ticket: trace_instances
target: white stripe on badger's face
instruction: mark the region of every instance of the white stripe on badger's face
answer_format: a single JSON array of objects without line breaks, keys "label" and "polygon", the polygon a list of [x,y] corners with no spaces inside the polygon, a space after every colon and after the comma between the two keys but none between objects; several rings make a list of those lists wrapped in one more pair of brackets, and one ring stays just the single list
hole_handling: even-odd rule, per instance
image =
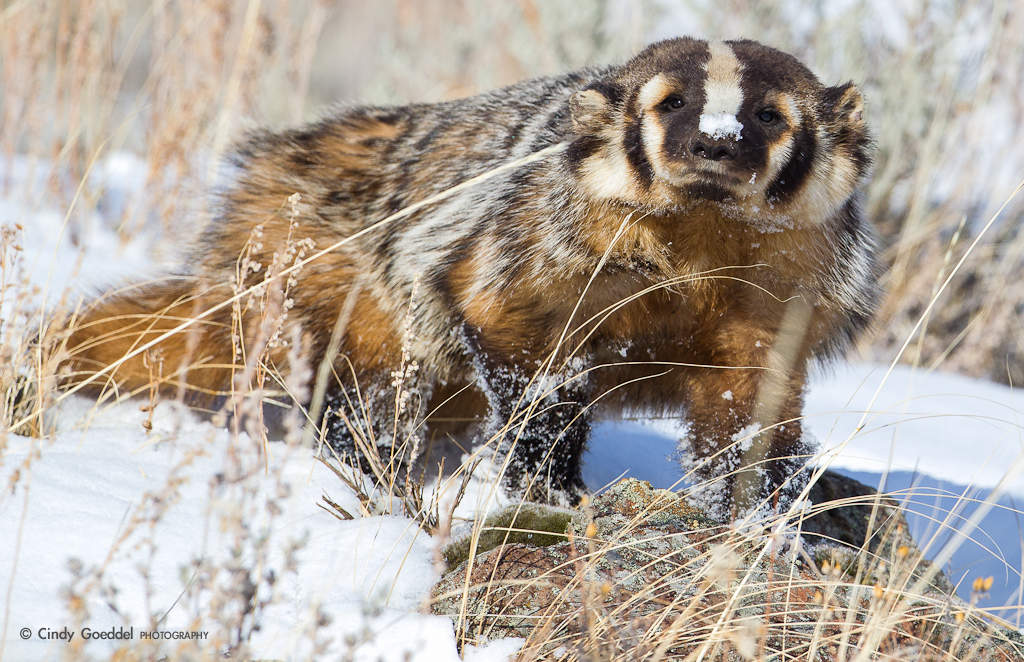
[{"label": "white stripe on badger's face", "polygon": [[771,101],[783,114],[788,125],[793,128],[789,131],[784,140],[776,140],[768,145],[768,156],[764,174],[765,187],[777,175],[790,159],[795,141],[795,132],[803,123],[803,117],[799,108],[788,94],[779,94]]},{"label": "white stripe on badger's face", "polygon": [[666,78],[664,74],[659,73],[646,82],[638,92],[637,103],[640,108],[645,110],[654,106],[663,100],[673,88],[671,82]]},{"label": "white stripe on badger's face", "polygon": [[[670,170],[662,157],[662,147],[665,137],[664,130],[657,118],[649,118],[645,117],[642,121],[642,139],[645,153],[656,175],[660,177],[669,177]],[[663,100],[668,93],[673,89],[671,83],[664,75],[659,73],[642,86],[637,97],[638,106],[645,111]]]},{"label": "white stripe on badger's face", "polygon": [[709,58],[705,67],[707,75],[705,81],[705,103],[700,116],[698,129],[702,132],[716,139],[727,137],[740,140],[743,126],[736,117],[744,99],[741,85],[742,67],[731,46],[723,42],[715,41],[708,44]]}]

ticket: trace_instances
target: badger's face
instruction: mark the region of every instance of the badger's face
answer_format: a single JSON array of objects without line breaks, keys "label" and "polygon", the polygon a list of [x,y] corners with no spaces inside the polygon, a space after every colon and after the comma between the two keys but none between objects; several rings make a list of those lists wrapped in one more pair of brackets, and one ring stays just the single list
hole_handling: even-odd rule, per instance
[{"label": "badger's face", "polygon": [[709,202],[754,218],[780,217],[792,221],[813,223],[821,220],[849,199],[869,165],[868,140],[862,117],[860,94],[851,84],[827,89],[794,57],[754,42],[707,42],[680,38],[654,44],[624,66],[576,93],[571,102],[574,128],[578,135],[568,154],[582,186],[593,195],[653,209],[673,208],[697,202]]}]

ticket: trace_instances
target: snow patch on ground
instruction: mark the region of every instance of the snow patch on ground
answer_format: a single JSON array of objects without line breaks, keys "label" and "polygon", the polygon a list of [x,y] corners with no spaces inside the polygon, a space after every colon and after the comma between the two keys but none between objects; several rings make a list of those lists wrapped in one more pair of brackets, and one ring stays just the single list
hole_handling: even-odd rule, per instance
[{"label": "snow patch on ground", "polygon": [[917,471],[955,483],[992,488],[1005,478],[1005,491],[1024,498],[1024,476],[1018,471],[1008,474],[1014,461],[1024,456],[1024,391],[985,381],[957,375],[898,366],[883,383],[887,366],[870,364],[843,364],[830,374],[817,375],[812,381],[804,409],[805,424],[831,453],[830,465],[856,471]]},{"label": "snow patch on ground", "polygon": [[[991,489],[1003,480],[1006,493],[1024,498],[1024,474],[1006,474],[1014,461],[1024,455],[1024,391],[982,380],[898,365],[882,385],[887,365],[840,364],[830,371],[813,374],[805,402],[803,426],[810,437],[821,443],[830,467],[875,473],[886,471],[916,471],[953,483]],[[683,478],[678,466],[678,440],[685,437],[686,424],[682,417],[638,419],[634,421],[606,421],[596,424],[584,469],[589,486],[598,487],[617,475],[645,476],[657,487],[668,487]],[[877,398],[867,407],[880,385]]]},{"label": "snow patch on ground", "polygon": [[[71,623],[60,589],[73,581],[68,562],[75,557],[86,570],[104,567],[103,579],[118,587],[117,614],[98,595],[88,604],[90,628],[99,629],[129,622],[144,626],[150,613],[169,611],[164,628],[184,627],[202,605],[175,605],[192,559],[224,560],[233,540],[218,525],[237,505],[215,487],[234,447],[230,432],[168,402],[157,407],[149,434],[137,402],[96,409],[88,399],[70,398],[56,411],[57,433],[53,441],[11,436],[0,458],[0,484],[7,485],[16,471],[21,472],[16,489],[0,496],[0,564],[12,595],[5,638],[6,653],[14,658],[58,656],[64,644],[17,638],[20,627]],[[332,653],[343,653],[346,638],[356,646],[356,659],[458,660],[451,619],[419,613],[439,572],[434,561],[438,544],[405,517],[379,516],[340,521],[314,506],[324,492],[350,512],[359,513],[357,498],[307,453],[271,444],[271,475],[256,470],[244,483],[266,497],[279,494],[280,517],[250,522],[255,531],[266,526],[268,556],[263,563],[279,572],[278,593],[253,644],[260,655],[290,659],[307,644],[302,637],[319,606],[331,617]],[[814,378],[805,407],[807,429],[836,453],[831,466],[863,471],[914,470],[960,484],[994,487],[1023,448],[1021,429],[1024,395],[1012,388],[953,375],[897,368],[879,391],[862,428],[857,428],[886,366],[854,364]],[[684,435],[685,425],[679,418],[599,423],[584,464],[584,477],[593,489],[625,472],[651,479],[658,487],[669,487],[681,477],[675,443]],[[130,529],[130,522],[152,509],[152,495],[175,476],[181,483],[166,499],[158,527]],[[500,507],[502,497],[490,489],[489,477],[472,487],[462,507],[466,513]],[[509,641],[466,650],[466,660],[506,659],[520,643]],[[295,572],[286,571],[284,548],[301,539]],[[1024,496],[1024,482],[1019,475],[1006,477],[1009,492]],[[113,646],[93,641],[85,650],[102,658]],[[138,568],[141,561],[149,566],[148,585]]]},{"label": "snow patch on ground", "polygon": [[[179,602],[193,559],[203,559],[214,564],[227,562],[237,541],[225,523],[242,516],[253,535],[265,536],[260,572],[275,571],[278,591],[252,644],[259,657],[293,659],[309,652],[306,637],[318,606],[331,618],[332,656],[348,651],[347,637],[359,660],[458,660],[451,619],[419,613],[440,573],[435,563],[437,543],[406,517],[379,516],[340,521],[314,505],[324,493],[351,513],[359,513],[358,501],[325,466],[312,460],[309,452],[274,443],[270,448],[271,472],[264,472],[253,445],[234,442],[230,433],[173,404],[161,404],[155,412],[151,433],[141,427],[146,414],[133,402],[93,412],[93,402],[73,397],[57,412],[58,430],[53,441],[11,436],[0,458],[0,484],[8,485],[16,471],[22,475],[0,499],[0,567],[12,600],[3,642],[10,659],[58,658],[65,643],[20,639],[19,628],[60,627],[74,623],[60,591],[73,582],[68,560],[75,559],[86,572],[102,567],[103,582],[117,587],[116,612],[96,592],[89,596],[87,625],[95,630],[126,624],[146,628],[151,614],[167,614],[161,629],[195,629],[190,619],[202,617],[204,606]],[[252,470],[233,481],[222,480],[234,452]],[[260,509],[240,510],[241,488],[255,504],[273,503],[279,514],[272,518]],[[111,642],[89,642],[84,651],[100,660],[114,650]],[[292,571],[286,550],[300,540]],[[177,488],[163,492],[169,481]]]},{"label": "snow patch on ground", "polygon": [[[66,194],[75,201],[69,212],[60,207],[64,202],[51,193],[43,194],[48,167],[25,157],[15,157],[10,161],[0,160],[0,182],[11,179],[10,193],[0,198],[0,226],[19,227],[21,252],[17,263],[36,290],[29,300],[20,303],[28,307],[53,306],[67,294],[77,297],[92,295],[101,288],[123,282],[138,282],[161,275],[178,266],[177,253],[181,247],[171,247],[169,242],[160,242],[156,232],[134,232],[127,238],[118,232],[117,224],[130,201],[138,199],[142,192],[147,167],[144,161],[129,153],[115,152],[98,161],[89,178],[89,186],[99,192],[99,199],[89,204],[75,197],[73,187]],[[10,319],[10,302],[5,300],[1,319]],[[37,199],[40,195],[46,199],[42,205]]]},{"label": "snow patch on ground", "polygon": [[515,655],[525,642],[525,639],[517,638],[508,638],[490,642],[483,646],[467,646],[464,655],[464,662],[507,662],[513,659]]},{"label": "snow patch on ground", "polygon": [[[250,639],[252,651],[267,659],[307,659],[313,652],[310,633],[322,612],[331,622],[318,633],[332,639],[321,653],[332,659],[350,653],[357,660],[458,661],[452,619],[423,613],[430,590],[439,577],[437,542],[409,518],[389,515],[361,516],[358,498],[307,450],[271,443],[267,468],[256,444],[173,403],[161,403],[154,412],[149,433],[143,426],[148,417],[137,401],[99,408],[88,398],[69,397],[49,415],[56,434],[43,440],[7,435],[0,447],[0,591],[10,592],[9,608],[0,613],[0,657],[14,659],[59,659],[68,644],[39,639],[38,628],[74,627],[65,590],[97,576],[117,593],[89,590],[85,625],[97,631],[125,625],[147,629],[160,616],[159,630],[195,630],[210,608],[210,595],[182,599],[197,564],[223,569],[236,557],[243,568],[277,577],[258,631]],[[109,287],[163,275],[180,266],[178,253],[187,241],[162,242],[156,225],[124,236],[118,226],[130,204],[138,204],[146,178],[146,163],[129,153],[113,153],[96,162],[87,183],[100,197],[63,213],[63,201],[46,193],[50,171],[44,162],[19,157],[0,165],[0,180],[11,181],[13,194],[0,199],[0,224],[17,228],[17,250],[10,268],[23,281],[20,300],[4,299],[0,319],[32,333],[31,317],[70,294],[67,305]],[[488,482],[498,470],[485,459],[455,514],[460,518],[501,507],[508,499]],[[465,651],[476,662],[506,660],[523,642],[512,639]],[[315,505],[325,494],[356,518],[343,522]],[[89,641],[83,655],[107,659],[118,644],[108,641]],[[455,498],[453,484],[432,485],[446,506]],[[248,534],[240,541],[231,522],[244,522]],[[19,635],[24,626],[36,630],[27,641]]]}]

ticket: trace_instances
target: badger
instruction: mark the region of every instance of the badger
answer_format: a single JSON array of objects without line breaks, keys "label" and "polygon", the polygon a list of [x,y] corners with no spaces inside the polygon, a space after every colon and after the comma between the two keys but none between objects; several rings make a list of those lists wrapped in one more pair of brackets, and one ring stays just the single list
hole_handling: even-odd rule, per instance
[{"label": "badger", "polygon": [[[207,394],[229,392],[254,339],[260,304],[219,306],[245,288],[257,288],[274,263],[320,252],[288,277],[286,314],[314,361],[329,360],[332,374],[321,428],[334,451],[352,454],[356,436],[393,449],[408,435],[450,434],[452,418],[466,419],[465,433],[494,447],[508,491],[526,498],[573,503],[582,495],[581,458],[594,418],[636,414],[686,417],[683,446],[704,503],[723,517],[787,501],[802,488],[804,457],[811,451],[799,423],[808,368],[815,361],[838,356],[869,323],[878,298],[875,232],[861,210],[859,192],[870,168],[870,144],[860,91],[851,83],[827,87],[793,56],[757,42],[676,38],[652,44],[624,64],[529,80],[461,100],[400,106],[344,108],[303,127],[249,134],[228,158],[233,180],[218,195],[217,214],[196,241],[188,267],[164,279],[97,298],[80,314],[68,341],[72,379],[138,389],[154,382],[153,357],[159,355],[161,385]],[[285,371],[293,355],[282,342],[270,354]]]}]

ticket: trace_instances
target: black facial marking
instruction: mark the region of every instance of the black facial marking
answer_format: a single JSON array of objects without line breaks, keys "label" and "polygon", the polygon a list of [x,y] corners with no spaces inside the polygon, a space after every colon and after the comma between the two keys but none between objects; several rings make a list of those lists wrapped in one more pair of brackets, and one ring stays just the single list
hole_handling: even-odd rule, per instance
[{"label": "black facial marking", "polygon": [[686,104],[684,99],[678,95],[673,94],[670,95],[658,105],[658,108],[664,112],[669,112],[682,109]]},{"label": "black facial marking", "polygon": [[788,161],[768,187],[766,191],[766,198],[771,202],[787,202],[801,188],[811,171],[816,153],[816,141],[812,133],[805,127],[801,127],[794,137],[791,153]]},{"label": "black facial marking", "polygon": [[630,122],[627,126],[624,138],[624,146],[627,158],[642,185],[646,188],[652,184],[654,175],[652,167],[645,152],[642,137],[640,122]]},{"label": "black facial marking", "polygon": [[834,143],[837,148],[845,147],[845,153],[853,162],[856,168],[858,177],[865,176],[871,164],[871,151],[872,147],[871,140],[865,131],[856,129],[848,125],[844,124],[832,130]]},{"label": "black facial marking", "polygon": [[611,82],[605,81],[595,81],[584,88],[584,90],[594,90],[598,92],[608,100],[612,105],[616,105],[622,101],[623,90],[617,85]]},{"label": "black facial marking", "polygon": [[571,142],[567,148],[566,154],[568,163],[574,172],[577,172],[583,161],[590,156],[597,152],[603,143],[600,138],[593,136],[580,136]]},{"label": "black facial marking", "polygon": [[695,199],[702,199],[714,202],[726,202],[733,199],[733,194],[727,189],[711,183],[696,183],[687,185],[683,188],[688,196]]}]

